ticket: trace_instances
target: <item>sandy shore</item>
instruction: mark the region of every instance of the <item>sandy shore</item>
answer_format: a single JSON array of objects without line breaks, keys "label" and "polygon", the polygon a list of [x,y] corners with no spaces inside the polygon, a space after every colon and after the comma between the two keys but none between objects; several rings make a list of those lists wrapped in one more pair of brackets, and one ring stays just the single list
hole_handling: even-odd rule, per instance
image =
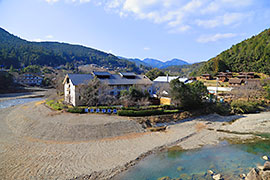
[{"label": "sandy shore", "polygon": [[173,145],[178,145],[185,149],[191,149],[200,147],[209,144],[216,144],[222,139],[227,138],[250,139],[254,137],[253,135],[241,135],[216,131],[218,130],[252,132],[261,132],[270,133],[270,128],[262,128],[268,126],[270,121],[270,112],[253,115],[247,115],[231,124],[230,121],[239,118],[238,116],[224,117],[217,115],[211,115],[188,119],[174,125],[170,125],[165,132],[146,132],[140,125],[133,121],[123,117],[104,115],[93,115],[62,113],[56,112],[49,109],[40,102],[36,102],[0,110],[0,179],[81,179],[85,178],[92,179],[109,179],[115,175],[133,165],[147,155]]}]

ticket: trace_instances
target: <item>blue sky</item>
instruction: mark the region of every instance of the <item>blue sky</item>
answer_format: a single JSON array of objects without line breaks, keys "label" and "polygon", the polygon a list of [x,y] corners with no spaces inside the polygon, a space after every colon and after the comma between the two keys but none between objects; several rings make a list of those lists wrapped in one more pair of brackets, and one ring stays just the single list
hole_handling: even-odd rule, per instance
[{"label": "blue sky", "polygon": [[182,59],[192,63],[207,60],[232,46],[232,45],[259,33],[270,26],[270,0],[0,0],[0,26],[13,34],[25,39],[33,41],[58,41],[79,44],[112,53],[115,55],[133,58],[155,58],[164,61],[174,58]]}]

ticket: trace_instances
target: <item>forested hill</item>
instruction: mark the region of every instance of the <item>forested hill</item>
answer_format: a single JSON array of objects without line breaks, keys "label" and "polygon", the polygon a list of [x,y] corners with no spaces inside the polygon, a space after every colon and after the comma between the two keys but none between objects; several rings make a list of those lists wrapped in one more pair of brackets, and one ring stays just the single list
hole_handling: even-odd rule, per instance
[{"label": "forested hill", "polygon": [[248,72],[261,72],[266,74],[270,74],[270,29],[267,29],[259,34],[232,46],[231,48],[223,52],[214,58],[211,59],[207,62],[197,71],[191,74],[197,75],[201,75],[203,73],[208,73],[215,74],[218,72],[223,72],[227,70],[234,72],[239,72],[243,71]]},{"label": "forested hill", "polygon": [[21,67],[35,64],[36,65],[43,65],[54,66],[65,65],[67,62],[71,62],[75,63],[80,62],[86,64],[96,64],[100,66],[105,66],[111,68],[122,67],[134,71],[138,70],[135,64],[126,60],[122,60],[111,54],[109,54],[90,48],[79,45],[73,45],[65,43],[51,42],[31,42],[27,41],[15,36],[0,28],[0,65],[9,68],[12,64],[14,68],[19,68]]}]

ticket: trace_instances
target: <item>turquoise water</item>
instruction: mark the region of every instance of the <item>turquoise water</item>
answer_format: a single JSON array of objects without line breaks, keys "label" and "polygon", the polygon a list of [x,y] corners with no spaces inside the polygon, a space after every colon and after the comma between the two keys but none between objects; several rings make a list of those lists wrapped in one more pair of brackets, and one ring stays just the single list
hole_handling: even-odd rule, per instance
[{"label": "turquoise water", "polygon": [[268,141],[246,144],[230,145],[225,141],[216,146],[212,146],[204,147],[198,150],[184,151],[176,151],[164,152],[152,155],[144,159],[135,166],[126,172],[124,172],[121,176],[116,178],[122,180],[156,180],[162,177],[167,176],[171,178],[192,179],[213,179],[207,174],[207,170],[211,170],[217,173],[222,174],[225,179],[239,179],[239,175],[244,173],[247,174],[251,168],[256,167],[258,164],[263,165],[265,161],[260,158],[264,155],[270,155],[270,141]]},{"label": "turquoise water", "polygon": [[0,103],[0,109],[9,107],[17,105],[26,103],[36,101],[42,100],[45,98],[19,98],[21,99],[17,99],[2,101]]}]

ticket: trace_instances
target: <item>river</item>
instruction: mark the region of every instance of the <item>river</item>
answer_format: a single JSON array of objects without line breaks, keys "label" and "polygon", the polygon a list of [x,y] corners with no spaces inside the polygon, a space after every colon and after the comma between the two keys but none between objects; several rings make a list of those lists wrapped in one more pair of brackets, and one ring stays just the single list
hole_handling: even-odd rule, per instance
[{"label": "river", "polygon": [[254,143],[244,144],[230,144],[225,141],[216,146],[206,146],[196,150],[182,151],[169,151],[151,155],[140,162],[132,168],[115,179],[127,180],[156,180],[162,177],[167,177],[167,179],[181,179],[185,180],[196,179],[206,179],[212,180],[212,178],[207,171],[210,170],[215,173],[219,173],[223,175],[224,179],[239,179],[241,174],[247,174],[251,168],[256,167],[258,164],[263,165],[264,161],[261,157],[264,155],[270,155],[270,141],[262,141]]},{"label": "river", "polygon": [[26,103],[30,102],[43,100],[45,98],[20,98],[16,99],[8,100],[4,101],[0,101],[0,109],[2,108],[6,108],[17,105]]}]

